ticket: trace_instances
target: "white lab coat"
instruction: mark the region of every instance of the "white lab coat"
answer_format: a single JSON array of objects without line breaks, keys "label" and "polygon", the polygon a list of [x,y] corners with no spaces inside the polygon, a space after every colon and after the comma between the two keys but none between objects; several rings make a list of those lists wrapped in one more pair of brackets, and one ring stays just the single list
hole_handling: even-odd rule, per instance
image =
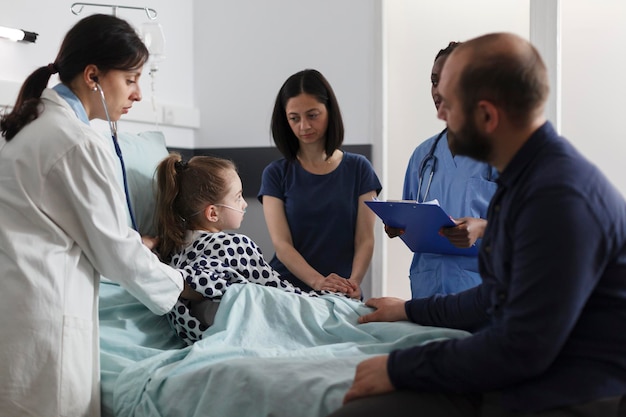
[{"label": "white lab coat", "polygon": [[72,109],[54,90],[46,89],[42,95],[44,110],[40,117],[26,126],[9,143],[0,138],[0,412],[4,416],[72,417],[100,415],[98,311],[98,285],[101,274],[119,283],[157,314],[164,314],[175,304],[183,285],[181,273],[161,263],[155,255],[141,243],[140,235],[127,226],[123,191],[116,179],[116,160],[106,139],[78,119]]}]

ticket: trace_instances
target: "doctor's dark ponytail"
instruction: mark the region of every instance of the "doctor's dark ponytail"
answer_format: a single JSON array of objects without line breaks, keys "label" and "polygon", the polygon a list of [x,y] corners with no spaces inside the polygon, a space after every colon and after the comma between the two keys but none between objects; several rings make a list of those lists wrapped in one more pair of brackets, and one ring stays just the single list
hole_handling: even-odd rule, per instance
[{"label": "doctor's dark ponytail", "polygon": [[39,115],[40,110],[39,107],[41,94],[46,87],[52,73],[49,66],[45,66],[37,69],[26,79],[22,86],[15,104],[11,112],[3,116],[0,122],[0,130],[2,135],[9,141],[27,124],[36,119]]},{"label": "doctor's dark ponytail", "polygon": [[24,81],[15,104],[11,112],[3,116],[0,121],[0,133],[9,141],[26,125],[36,119],[42,110],[40,105],[42,92],[47,86],[51,75],[58,72],[60,81],[68,86],[75,78],[81,74],[88,65],[96,65],[100,71],[105,73],[113,69],[126,71],[141,67],[147,60],[149,56],[148,50],[135,30],[128,22],[115,16],[102,14],[93,14],[82,19],[72,27],[65,36],[54,63],[38,68]]}]

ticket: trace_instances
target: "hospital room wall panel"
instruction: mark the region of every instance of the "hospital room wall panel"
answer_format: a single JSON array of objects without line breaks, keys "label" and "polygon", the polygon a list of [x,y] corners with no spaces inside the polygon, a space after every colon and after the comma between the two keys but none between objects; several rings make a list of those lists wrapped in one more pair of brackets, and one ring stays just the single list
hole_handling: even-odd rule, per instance
[{"label": "hospital room wall panel", "polygon": [[624,50],[626,43],[626,3],[622,0],[604,0],[600,2],[593,2],[586,0],[569,0],[560,2],[561,32],[561,111],[562,117],[561,132],[572,141],[581,152],[590,159],[603,171],[622,193],[626,196],[626,175],[624,175],[624,162],[626,158],[626,135],[624,131],[624,117],[626,110],[626,58]]},{"label": "hospital room wall panel", "polygon": [[[149,76],[152,60],[146,66],[140,81],[143,97],[142,102],[134,104],[135,109],[118,123],[118,130],[136,133],[147,130],[164,130],[168,144],[194,148],[196,135],[194,125],[186,115],[197,112],[194,101],[195,91],[193,81],[193,0],[170,1],[166,0],[150,0],[149,7],[157,11],[155,22],[161,25],[165,39],[165,59],[158,62],[154,76]],[[38,33],[37,41],[33,43],[13,42],[0,38],[0,107],[13,104],[23,80],[35,69],[53,62],[64,35],[78,20],[90,14],[99,13],[111,14],[114,10],[110,7],[85,6],[78,15],[73,14],[70,7],[74,2],[64,1],[22,0],[18,2],[7,0],[0,0],[0,25],[18,28]],[[143,24],[152,22],[143,10],[133,10],[117,8],[116,15],[127,20],[141,33]],[[173,109],[176,116],[180,110],[179,123],[165,123],[164,110]],[[98,3],[137,7],[137,3],[131,0]],[[93,125],[99,130],[109,130],[105,122],[94,121]],[[49,85],[53,87],[58,81],[58,76],[51,76]]]},{"label": "hospital room wall panel", "polygon": [[288,76],[305,68],[313,68],[322,72],[333,86],[340,105],[346,129],[345,143],[371,143],[374,136],[381,134],[376,128],[381,116],[371,110],[380,100],[380,83],[382,63],[377,55],[380,34],[377,29],[379,18],[377,0],[320,0],[313,3],[285,0],[267,0],[260,2],[248,0],[232,0],[227,2],[195,1],[194,6],[195,26],[195,83],[196,101],[201,112],[202,125],[198,131],[197,147],[255,147],[272,145],[269,129],[271,113],[277,92]]}]

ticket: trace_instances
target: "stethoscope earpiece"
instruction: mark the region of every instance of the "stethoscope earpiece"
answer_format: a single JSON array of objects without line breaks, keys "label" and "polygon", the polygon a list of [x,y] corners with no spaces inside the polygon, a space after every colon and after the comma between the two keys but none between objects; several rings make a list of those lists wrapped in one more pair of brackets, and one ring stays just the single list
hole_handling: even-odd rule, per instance
[{"label": "stethoscope earpiece", "polygon": [[94,75],[89,78],[93,81],[94,81],[95,85],[92,89],[92,91],[102,91],[102,90],[98,82],[99,81],[98,77]]}]

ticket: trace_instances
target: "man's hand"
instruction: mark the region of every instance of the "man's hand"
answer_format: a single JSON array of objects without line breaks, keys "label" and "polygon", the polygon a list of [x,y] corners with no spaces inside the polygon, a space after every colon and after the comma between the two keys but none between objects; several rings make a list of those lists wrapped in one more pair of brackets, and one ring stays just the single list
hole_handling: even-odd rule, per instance
[{"label": "man's hand", "polygon": [[384,297],[380,298],[371,298],[364,303],[368,306],[377,309],[373,312],[359,317],[358,322],[360,323],[377,322],[382,322],[405,321],[409,319],[405,311],[405,305],[406,301],[399,298],[389,297]]},{"label": "man's hand", "polygon": [[354,380],[352,385],[344,397],[343,402],[344,404],[356,399],[368,396],[387,393],[395,390],[389,378],[387,368],[387,363],[388,355],[378,356],[363,361],[357,366]]}]

